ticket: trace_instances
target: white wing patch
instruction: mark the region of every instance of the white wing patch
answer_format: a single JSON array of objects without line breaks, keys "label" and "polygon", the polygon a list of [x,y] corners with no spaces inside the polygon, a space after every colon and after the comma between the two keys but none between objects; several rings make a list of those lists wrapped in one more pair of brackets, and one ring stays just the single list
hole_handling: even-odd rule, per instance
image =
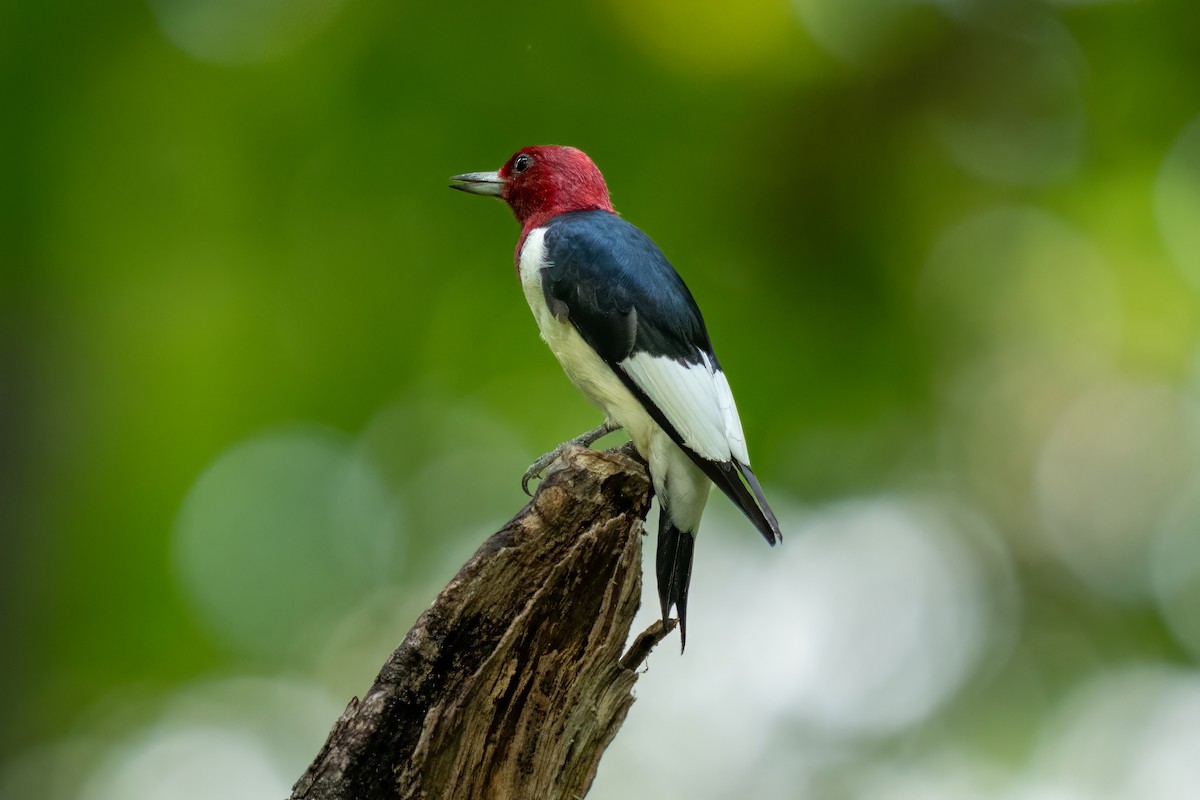
[{"label": "white wing patch", "polygon": [[[744,465],[750,466],[749,456],[739,415],[727,378],[720,369],[712,371],[717,390],[717,395],[724,422],[727,440],[733,457]],[[707,355],[702,354],[706,364],[708,363]]]},{"label": "white wing patch", "polygon": [[700,353],[702,362],[698,364],[684,364],[669,358],[639,353],[621,361],[618,365],[660,410],[679,434],[686,445],[700,456],[713,461],[728,461],[733,458],[748,466],[749,460],[739,417],[727,380],[721,371],[714,368],[707,355]]}]

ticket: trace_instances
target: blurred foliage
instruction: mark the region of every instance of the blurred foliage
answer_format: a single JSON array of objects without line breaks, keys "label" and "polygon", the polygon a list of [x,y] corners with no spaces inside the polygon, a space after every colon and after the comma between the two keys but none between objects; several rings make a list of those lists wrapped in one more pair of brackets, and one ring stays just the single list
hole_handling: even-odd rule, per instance
[{"label": "blurred foliage", "polygon": [[[1022,602],[1013,667],[1000,669],[995,691],[948,709],[943,720],[984,748],[1019,761],[1035,725],[1005,699],[1034,673],[1052,698],[1105,665],[1154,661],[1193,669],[1200,642],[1184,598],[1200,598],[1200,567],[1170,570],[1169,586],[1147,577],[1195,556],[1197,509],[1187,498],[1196,464],[1197,285],[1200,281],[1200,8],[1191,3],[799,0],[742,4],[669,0],[507,4],[162,0],[112,5],[50,1],[0,6],[0,543],[3,661],[0,761],[78,729],[113,703],[134,708],[216,674],[332,669],[304,658],[332,629],[306,626],[322,613],[337,619],[391,585],[409,621],[477,540],[519,506],[518,477],[532,457],[597,421],[539,341],[512,271],[516,226],[505,207],[445,191],[447,175],[497,167],[522,144],[576,144],[605,171],[618,210],[653,236],[692,287],[737,395],[755,464],[770,492],[814,504],[884,491],[934,487],[985,517],[1013,556]],[[245,603],[248,619],[288,614],[287,593],[314,588],[287,566],[340,558],[341,548],[286,535],[326,500],[341,509],[327,527],[396,537],[394,549],[366,541],[336,566],[337,577],[295,606],[294,634],[247,644],[253,625],[231,634],[218,624]],[[253,476],[273,476],[277,515],[219,507],[203,528],[216,485],[257,496]],[[360,670],[333,687],[356,692],[370,676]],[[221,546],[191,563],[188,549],[210,539]],[[1172,534],[1151,542],[1167,506]],[[460,481],[477,482],[475,497],[455,496]],[[258,523],[278,534],[249,546]]]}]

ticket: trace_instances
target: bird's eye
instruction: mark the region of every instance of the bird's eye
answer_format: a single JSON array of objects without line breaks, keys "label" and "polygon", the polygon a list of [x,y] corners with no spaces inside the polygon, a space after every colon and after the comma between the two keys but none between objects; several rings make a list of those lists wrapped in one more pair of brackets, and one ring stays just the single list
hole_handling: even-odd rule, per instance
[{"label": "bird's eye", "polygon": [[533,163],[533,159],[524,153],[516,158],[513,164],[513,169],[514,173],[520,174],[529,168]]}]

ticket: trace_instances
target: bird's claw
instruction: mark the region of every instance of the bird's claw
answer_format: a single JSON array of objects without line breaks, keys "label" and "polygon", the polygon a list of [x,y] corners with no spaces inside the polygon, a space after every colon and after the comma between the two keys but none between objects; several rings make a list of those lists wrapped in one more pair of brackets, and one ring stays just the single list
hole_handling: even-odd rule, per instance
[{"label": "bird's claw", "polygon": [[535,478],[541,478],[542,474],[549,465],[562,454],[563,450],[571,443],[567,443],[556,448],[540,457],[530,465],[524,474],[521,481],[522,489],[528,496],[532,497],[532,493],[528,487],[529,482]]},{"label": "bird's claw", "polygon": [[613,422],[607,420],[601,425],[559,445],[551,451],[543,455],[533,462],[523,475],[521,483],[523,490],[527,495],[533,497],[527,485],[534,478],[540,478],[547,467],[562,455],[565,450],[572,446],[590,447],[594,442],[611,432],[618,430],[620,426]]}]

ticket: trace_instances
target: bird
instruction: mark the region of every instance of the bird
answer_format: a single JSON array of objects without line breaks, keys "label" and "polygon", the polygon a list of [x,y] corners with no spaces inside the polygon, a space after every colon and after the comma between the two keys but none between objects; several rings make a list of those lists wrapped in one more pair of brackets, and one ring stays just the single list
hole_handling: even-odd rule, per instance
[{"label": "bird", "polygon": [[656,558],[656,578],[663,623],[667,625],[672,607],[678,614],[682,653],[686,647],[687,608],[696,534],[712,485],[720,488],[772,546],[783,538],[780,526],[752,469],[738,411],[726,377],[716,357],[701,313],[688,287],[651,238],[615,212],[603,174],[585,153],[571,146],[526,146],[512,155],[497,172],[470,172],[450,177],[451,189],[504,200],[522,227],[514,255],[517,274],[543,339],[577,388],[604,414],[603,424],[568,441],[536,460],[522,478],[523,489],[570,445],[588,446],[610,432],[623,428],[647,466],[660,508]]}]

